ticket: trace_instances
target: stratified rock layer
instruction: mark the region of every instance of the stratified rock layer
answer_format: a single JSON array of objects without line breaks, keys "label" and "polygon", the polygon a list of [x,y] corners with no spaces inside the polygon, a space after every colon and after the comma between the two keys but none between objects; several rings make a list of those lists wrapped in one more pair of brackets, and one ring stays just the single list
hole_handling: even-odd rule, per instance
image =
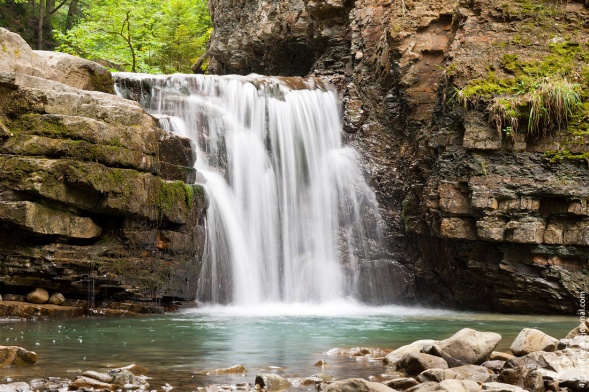
[{"label": "stratified rock layer", "polygon": [[[560,55],[569,56],[563,47],[587,49],[589,10],[583,1],[544,3],[535,8],[523,0],[509,3],[493,0],[424,2],[372,0],[291,0],[278,2],[234,0],[213,0],[209,2],[215,28],[209,48],[210,70],[216,73],[249,73],[326,76],[341,90],[344,104],[344,125],[349,140],[364,156],[365,168],[377,193],[388,228],[386,258],[399,262],[403,283],[390,284],[400,300],[446,306],[520,313],[575,313],[581,291],[589,292],[589,171],[583,159],[554,161],[544,153],[566,145],[579,154],[588,151],[587,133],[572,134],[563,130],[538,138],[521,133],[511,136],[491,125],[485,103],[467,110],[457,101],[456,91],[474,80],[496,77],[509,77],[509,66],[502,61],[515,55],[531,64]],[[574,58],[575,73],[582,73],[582,61]]]},{"label": "stratified rock layer", "polygon": [[[112,91],[112,78],[109,72],[99,65],[63,54],[34,52],[16,35],[0,28],[3,55],[0,61],[0,293],[23,295],[37,287],[61,295],[58,302],[67,305],[97,307],[105,303],[118,308],[112,301],[139,301],[145,304],[157,304],[180,300],[194,300],[197,271],[202,253],[204,237],[200,223],[206,205],[202,188],[191,184],[196,176],[193,167],[195,159],[189,140],[172,135],[159,128],[156,121],[137,104],[106,93],[92,90]],[[5,315],[18,316],[15,306],[5,306]]]}]

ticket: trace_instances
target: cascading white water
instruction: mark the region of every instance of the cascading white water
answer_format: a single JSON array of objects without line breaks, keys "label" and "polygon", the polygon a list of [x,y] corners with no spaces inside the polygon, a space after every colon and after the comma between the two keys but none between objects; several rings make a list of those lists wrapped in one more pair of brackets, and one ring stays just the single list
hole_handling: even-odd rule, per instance
[{"label": "cascading white water", "polygon": [[350,296],[359,296],[360,263],[367,259],[369,241],[378,240],[380,219],[374,194],[364,180],[355,150],[342,145],[342,131],[337,94],[320,82],[309,79],[225,76],[179,75],[162,76],[127,74],[116,74],[116,91],[123,96],[129,96],[124,84],[133,82],[142,92],[140,99],[147,110],[158,117],[163,128],[192,139],[197,147],[197,169],[209,199],[206,222],[207,244],[199,280],[198,301],[254,305],[266,302],[323,302]]}]

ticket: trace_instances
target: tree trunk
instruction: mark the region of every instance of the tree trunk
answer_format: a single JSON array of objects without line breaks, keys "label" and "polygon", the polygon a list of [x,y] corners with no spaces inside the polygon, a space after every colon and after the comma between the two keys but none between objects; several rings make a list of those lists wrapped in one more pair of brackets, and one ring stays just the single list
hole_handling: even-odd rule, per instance
[{"label": "tree trunk", "polygon": [[73,26],[75,20],[78,15],[78,1],[80,0],[71,0],[68,10],[67,19],[66,17],[65,31],[70,30]]},{"label": "tree trunk", "polygon": [[44,11],[43,0],[40,0],[39,4],[39,8],[38,29],[38,37],[37,50],[42,50],[43,48],[43,37],[44,15]]}]

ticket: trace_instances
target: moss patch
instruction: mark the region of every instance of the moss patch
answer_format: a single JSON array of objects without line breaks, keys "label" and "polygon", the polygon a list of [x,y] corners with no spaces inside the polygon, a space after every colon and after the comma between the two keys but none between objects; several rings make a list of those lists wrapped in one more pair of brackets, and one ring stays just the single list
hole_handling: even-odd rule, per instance
[{"label": "moss patch", "polygon": [[503,76],[497,76],[497,72],[491,70],[485,78],[471,81],[461,89],[456,89],[453,97],[467,107],[475,108],[483,106],[489,114],[489,122],[508,135],[513,136],[524,124],[527,128],[527,134],[533,137],[539,137],[555,130],[564,129],[580,110],[582,102],[589,97],[589,87],[585,80],[589,80],[589,69],[584,74],[580,71],[589,59],[589,50],[585,44],[567,42],[550,45],[550,54],[541,59],[524,59],[514,53],[505,53],[499,63]]}]

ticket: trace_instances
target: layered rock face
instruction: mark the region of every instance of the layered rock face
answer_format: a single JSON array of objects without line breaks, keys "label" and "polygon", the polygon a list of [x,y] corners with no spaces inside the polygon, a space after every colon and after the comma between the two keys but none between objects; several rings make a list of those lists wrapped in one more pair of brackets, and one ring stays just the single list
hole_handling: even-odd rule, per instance
[{"label": "layered rock face", "polygon": [[50,292],[60,292],[69,300],[85,300],[84,305],[94,307],[112,301],[137,301],[146,304],[195,299],[196,274],[204,240],[200,224],[205,206],[202,187],[192,185],[195,175],[193,165],[195,157],[189,140],[172,135],[158,128],[156,121],[137,104],[112,95],[112,77],[107,70],[96,64],[62,54],[32,51],[18,35],[0,28],[0,41],[3,51],[0,68],[0,293],[17,297],[38,286]]},{"label": "layered rock face", "polygon": [[[571,83],[584,101],[587,43],[585,23],[589,18],[589,11],[583,2],[548,2],[479,0],[458,2],[442,0],[431,2],[368,0],[293,0],[277,2],[264,1],[210,0],[215,30],[210,44],[211,70],[216,73],[259,73],[328,76],[341,91],[344,105],[344,123],[348,139],[364,156],[365,168],[377,192],[388,227],[387,244],[390,254],[410,272],[402,300],[438,305],[509,312],[575,314],[581,291],[589,291],[589,212],[589,171],[584,158],[588,150],[586,106],[561,123],[544,122],[541,132],[533,131],[532,96],[558,77],[561,83]],[[511,115],[508,109],[529,112],[524,115]]]}]

